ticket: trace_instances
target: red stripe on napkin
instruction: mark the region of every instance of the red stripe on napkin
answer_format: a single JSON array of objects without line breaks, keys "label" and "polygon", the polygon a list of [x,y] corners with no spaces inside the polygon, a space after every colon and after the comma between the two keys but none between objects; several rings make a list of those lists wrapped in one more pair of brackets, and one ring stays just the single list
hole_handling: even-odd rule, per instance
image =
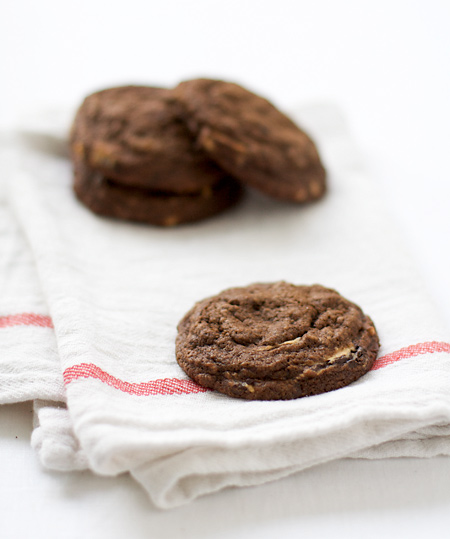
[{"label": "red stripe on napkin", "polygon": [[[185,380],[174,378],[166,378],[140,383],[132,383],[121,380],[109,374],[93,364],[82,363],[68,368],[63,373],[65,383],[68,384],[73,381],[82,378],[86,379],[91,378],[97,379],[114,388],[132,395],[146,396],[153,395],[163,395],[186,394],[204,392],[209,390],[200,386],[196,383],[190,380]],[[446,352],[450,353],[450,343],[432,341],[409,346],[381,357],[376,360],[371,370],[376,370],[382,368],[398,361],[423,354],[439,352]]]},{"label": "red stripe on napkin", "polygon": [[15,315],[1,316],[0,319],[0,328],[10,327],[23,325],[28,326],[35,326],[53,328],[53,324],[51,319],[49,316],[32,313],[20,313]]},{"label": "red stripe on napkin", "polygon": [[[167,378],[139,383],[132,383],[120,380],[104,371],[94,364],[83,363],[67,368],[63,373],[65,384],[69,383],[80,378],[92,378],[100,380],[110,386],[127,393],[140,396],[159,395],[188,394],[209,391],[192,381],[174,378]],[[401,360],[425,354],[443,352],[450,353],[450,343],[434,341],[430,341],[409,346],[381,357],[376,360],[371,370],[375,370],[385,367]],[[49,316],[32,313],[20,313],[14,315],[0,316],[0,328],[4,328],[23,325],[53,328],[53,323]]]},{"label": "red stripe on napkin", "polygon": [[433,341],[431,342],[421,343],[409,346],[381,357],[376,360],[371,370],[376,370],[401,360],[420,355],[429,353],[444,352],[450,353],[450,343]]},{"label": "red stripe on napkin", "polygon": [[63,373],[65,383],[67,384],[79,378],[93,378],[101,381],[114,388],[132,395],[144,396],[155,395],[176,395],[196,393],[208,391],[207,389],[202,387],[190,380],[185,380],[174,378],[166,378],[140,383],[132,383],[121,380],[109,374],[93,364],[82,363],[68,368]]}]

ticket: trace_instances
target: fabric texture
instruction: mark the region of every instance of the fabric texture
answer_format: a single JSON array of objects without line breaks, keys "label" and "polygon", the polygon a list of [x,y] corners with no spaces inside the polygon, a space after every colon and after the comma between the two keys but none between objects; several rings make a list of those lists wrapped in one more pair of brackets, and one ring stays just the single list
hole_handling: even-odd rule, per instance
[{"label": "fabric texture", "polygon": [[6,180],[14,175],[14,161],[9,150],[13,142],[10,138],[0,137],[0,226],[0,404],[13,403],[36,399],[64,400],[64,385],[57,352],[52,320],[48,314],[48,308],[41,289],[32,252],[6,199]]},{"label": "fabric texture", "polygon": [[[316,140],[329,176],[329,192],[323,200],[307,206],[285,204],[252,192],[237,207],[212,219],[191,225],[167,229],[130,224],[98,217],[82,206],[73,196],[71,165],[64,153],[65,118],[26,125],[4,176],[8,184],[8,202],[0,205],[3,238],[9,246],[1,277],[8,301],[2,305],[2,358],[0,364],[0,403],[35,398],[36,424],[32,442],[46,468],[61,470],[90,469],[98,474],[113,475],[128,472],[143,486],[156,506],[170,508],[226,487],[253,485],[279,478],[317,464],[344,457],[377,458],[404,456],[426,457],[450,454],[450,338],[434,309],[373,182],[368,176],[338,112],[331,106],[319,105],[299,110],[294,117]],[[288,401],[241,401],[203,389],[187,379],[175,361],[174,345],[177,323],[193,303],[229,287],[279,280],[332,287],[360,306],[374,320],[382,343],[379,357],[370,373],[346,388],[312,397]],[[6,320],[23,313],[44,316],[44,327],[31,324],[11,325]],[[33,371],[45,374],[38,380],[28,376]]]}]

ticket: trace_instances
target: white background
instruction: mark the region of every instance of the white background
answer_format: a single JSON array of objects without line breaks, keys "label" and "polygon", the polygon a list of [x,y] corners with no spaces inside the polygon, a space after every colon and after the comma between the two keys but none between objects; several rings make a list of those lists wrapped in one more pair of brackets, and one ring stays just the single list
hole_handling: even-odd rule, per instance
[{"label": "white background", "polygon": [[[171,86],[186,78],[201,76],[234,80],[265,96],[285,110],[311,102],[332,101],[342,109],[374,180],[378,183],[424,276],[424,282],[450,327],[450,256],[449,252],[450,202],[450,4],[447,0],[407,1],[319,0],[307,1],[128,0],[124,1],[82,0],[70,3],[53,0],[7,0],[2,4],[0,20],[0,129],[8,129],[35,109],[77,104],[88,93],[112,85],[134,83]],[[222,492],[168,513],[154,510],[138,487],[127,477],[115,479],[96,478],[89,474],[63,475],[43,473],[28,445],[31,428],[30,405],[0,406],[0,533],[2,537],[88,538],[257,537],[380,537],[448,537],[450,525],[450,459],[419,460],[408,459],[374,462],[339,461],[263,487]]]}]

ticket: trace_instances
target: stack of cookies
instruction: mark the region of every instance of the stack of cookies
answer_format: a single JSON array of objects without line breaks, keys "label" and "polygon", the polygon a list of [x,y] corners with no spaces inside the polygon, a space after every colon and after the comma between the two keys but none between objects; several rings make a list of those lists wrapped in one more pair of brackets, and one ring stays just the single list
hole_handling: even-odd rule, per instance
[{"label": "stack of cookies", "polygon": [[71,132],[70,144],[75,176],[74,190],[80,200],[96,214],[163,226],[171,226],[207,218],[235,204],[243,192],[243,185],[247,185],[275,198],[293,202],[304,203],[320,198],[326,190],[325,172],[313,141],[298,126],[266,100],[233,83],[206,79],[197,79],[180,83],[174,90],[141,86],[127,86],[107,89],[88,96],[77,112]]}]

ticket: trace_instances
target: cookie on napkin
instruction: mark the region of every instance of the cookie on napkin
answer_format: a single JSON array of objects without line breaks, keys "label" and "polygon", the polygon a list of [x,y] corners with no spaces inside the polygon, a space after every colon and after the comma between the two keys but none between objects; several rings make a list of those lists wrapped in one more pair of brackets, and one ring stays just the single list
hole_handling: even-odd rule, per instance
[{"label": "cookie on napkin", "polygon": [[144,86],[123,86],[99,91],[87,97],[77,112],[70,135],[70,146],[74,172],[74,189],[78,199],[95,213],[105,216],[163,226],[169,226],[201,220],[222,211],[237,202],[242,192],[240,185],[196,147],[192,136],[178,115],[177,99],[171,90]]},{"label": "cookie on napkin", "polygon": [[225,178],[228,175],[196,147],[191,135],[179,116],[177,100],[172,90],[145,86],[124,86],[102,90],[92,94],[85,98],[77,113],[72,127],[70,145],[74,161],[83,161],[89,168],[122,185],[180,194],[199,192],[204,186],[208,187]]},{"label": "cookie on napkin", "polygon": [[196,304],[179,323],[176,344],[176,355],[178,363],[191,378],[201,385],[221,392],[229,396],[253,400],[284,400],[313,395],[337,389],[354,382],[369,370],[376,358],[379,346],[378,336],[373,323],[358,306],[344,298],[335,291],[319,285],[297,286],[284,282],[268,284],[255,284],[240,288],[232,288]]},{"label": "cookie on napkin", "polygon": [[80,162],[76,162],[74,168],[74,191],[80,201],[95,213],[103,216],[161,226],[173,226],[183,223],[195,222],[212,216],[235,204],[240,198],[242,190],[239,183],[230,179],[223,179],[210,186],[203,188],[200,192],[187,193],[183,195],[165,192],[160,192],[134,187],[126,187],[106,178],[100,173],[92,170]]},{"label": "cookie on napkin", "polygon": [[326,174],[315,145],[311,138],[290,119],[265,99],[234,83],[207,79],[195,79],[180,83],[175,90],[179,100],[183,107],[183,118],[192,133],[196,137],[197,143],[218,165],[242,182],[259,190],[267,195],[278,199],[300,203],[313,201],[322,197],[326,190]]}]

